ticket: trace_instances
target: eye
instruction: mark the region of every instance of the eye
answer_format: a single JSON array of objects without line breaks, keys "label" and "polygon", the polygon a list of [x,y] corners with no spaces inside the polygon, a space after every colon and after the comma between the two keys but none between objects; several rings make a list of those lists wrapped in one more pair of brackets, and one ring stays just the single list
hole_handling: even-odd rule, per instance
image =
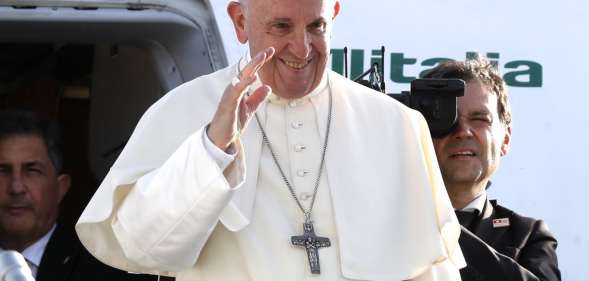
[{"label": "eye", "polygon": [[286,29],[290,26],[286,23],[276,23],[272,26],[276,29]]},{"label": "eye", "polygon": [[315,22],[314,22],[308,26],[309,32],[316,34],[324,34],[326,30],[326,23],[323,21],[317,21]]},{"label": "eye", "polygon": [[40,175],[44,174],[42,169],[40,167],[36,166],[30,166],[26,168],[27,173],[35,175]]},{"label": "eye", "polygon": [[479,117],[475,117],[471,119],[471,120],[480,124],[489,125],[491,125],[493,121],[492,120],[492,119],[488,117],[484,117],[483,116]]},{"label": "eye", "polygon": [[279,35],[283,35],[287,34],[290,30],[291,29],[291,25],[287,22],[275,22],[270,25],[270,33],[272,34]]}]

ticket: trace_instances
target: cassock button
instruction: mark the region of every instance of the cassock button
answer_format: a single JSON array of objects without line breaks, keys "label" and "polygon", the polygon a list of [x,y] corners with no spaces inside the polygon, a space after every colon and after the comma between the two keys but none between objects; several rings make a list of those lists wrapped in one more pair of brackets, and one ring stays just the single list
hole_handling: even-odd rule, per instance
[{"label": "cassock button", "polygon": [[304,145],[298,144],[294,146],[294,150],[297,152],[301,152],[305,150],[306,148],[306,146]]},{"label": "cassock button", "polygon": [[297,171],[297,175],[300,177],[305,177],[308,173],[309,175],[310,171],[303,169],[301,169]]},{"label": "cassock button", "polygon": [[306,192],[301,192],[299,196],[301,200],[304,200],[305,201],[311,198],[312,196],[312,195]]},{"label": "cassock button", "polygon": [[291,127],[295,129],[298,129],[302,127],[303,126],[303,122],[301,121],[295,121],[291,123]]}]

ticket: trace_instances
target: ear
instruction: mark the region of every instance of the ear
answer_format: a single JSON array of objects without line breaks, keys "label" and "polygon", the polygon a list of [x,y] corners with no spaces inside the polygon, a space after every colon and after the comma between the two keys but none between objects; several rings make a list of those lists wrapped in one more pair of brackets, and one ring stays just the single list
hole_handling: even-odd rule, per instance
[{"label": "ear", "polygon": [[245,28],[245,10],[239,2],[232,1],[228,4],[227,11],[232,21],[236,32],[237,37],[240,43],[244,44],[248,41],[248,37]]},{"label": "ear", "polygon": [[336,18],[336,17],[339,13],[341,8],[340,2],[336,0],[334,4],[334,12],[332,20]]},{"label": "ear", "polygon": [[501,156],[505,156],[509,151],[510,147],[511,133],[511,126],[507,126],[505,132],[505,134],[502,145],[501,146]]},{"label": "ear", "polygon": [[68,191],[71,185],[71,177],[67,174],[60,174],[57,178],[58,189],[59,193],[59,202],[60,202]]}]

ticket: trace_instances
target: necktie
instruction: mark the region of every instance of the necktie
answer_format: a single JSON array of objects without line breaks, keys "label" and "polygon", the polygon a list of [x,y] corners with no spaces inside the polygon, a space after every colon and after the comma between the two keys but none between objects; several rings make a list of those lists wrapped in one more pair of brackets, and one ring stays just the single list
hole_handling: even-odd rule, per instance
[{"label": "necktie", "polygon": [[29,268],[26,263],[25,259],[19,252],[11,250],[4,250],[0,249],[0,280],[15,280],[30,281],[34,281],[34,279]]},{"label": "necktie", "polygon": [[469,211],[465,211],[457,210],[455,212],[460,224],[470,230],[472,230],[473,223],[478,215],[478,210]]}]

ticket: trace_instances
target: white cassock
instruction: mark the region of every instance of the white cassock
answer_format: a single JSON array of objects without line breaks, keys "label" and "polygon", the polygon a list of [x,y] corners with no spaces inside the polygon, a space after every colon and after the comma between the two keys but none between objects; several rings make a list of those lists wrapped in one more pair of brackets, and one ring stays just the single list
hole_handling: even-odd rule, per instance
[{"label": "white cassock", "polygon": [[321,275],[311,275],[305,250],[290,245],[290,236],[302,234],[303,216],[283,181],[254,119],[242,134],[236,159],[226,167],[205,148],[204,126],[211,120],[224,89],[239,70],[238,64],[181,85],[166,95],[144,114],[128,143],[78,221],[77,231],[84,246],[104,263],[127,271],[174,275],[181,280],[461,280],[457,269],[466,265],[458,245],[460,228],[442,181],[426,122],[421,115],[386,96],[355,83],[333,72],[327,72],[319,86],[306,97],[296,100],[286,100],[272,94],[257,112],[278,156],[279,162],[295,187],[303,205],[308,208],[317,175],[328,116],[328,92],[333,94],[333,117],[326,156],[325,169],[321,178],[313,214],[316,234],[330,238],[332,247],[319,249]]}]

